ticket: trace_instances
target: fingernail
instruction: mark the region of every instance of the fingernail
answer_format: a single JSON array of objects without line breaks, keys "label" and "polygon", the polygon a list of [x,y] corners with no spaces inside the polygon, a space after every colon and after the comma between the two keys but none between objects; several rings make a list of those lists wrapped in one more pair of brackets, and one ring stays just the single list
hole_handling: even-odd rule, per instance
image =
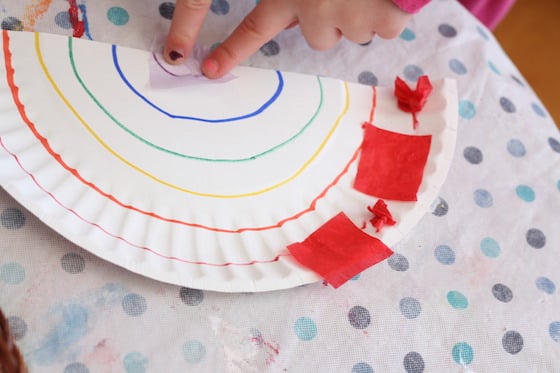
[{"label": "fingernail", "polygon": [[174,50],[173,50],[169,52],[169,58],[173,61],[175,61],[181,58],[183,58],[183,54]]},{"label": "fingernail", "polygon": [[204,61],[202,65],[202,70],[205,76],[213,77],[218,71],[219,67],[218,63],[215,59],[209,58]]}]

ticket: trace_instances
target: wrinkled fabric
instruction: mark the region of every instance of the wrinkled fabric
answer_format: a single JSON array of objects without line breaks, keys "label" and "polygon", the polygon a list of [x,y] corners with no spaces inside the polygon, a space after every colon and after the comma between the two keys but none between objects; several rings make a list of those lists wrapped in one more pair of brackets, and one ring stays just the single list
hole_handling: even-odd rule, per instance
[{"label": "wrinkled fabric", "polygon": [[[444,77],[457,80],[459,102],[457,144],[446,182],[420,222],[392,248],[394,255],[335,289],[320,282],[285,290],[260,293],[220,293],[164,283],[122,269],[69,242],[20,205],[4,189],[0,189],[0,303],[31,372],[205,372],[495,372],[555,372],[560,360],[560,297],[558,213],[560,209],[560,134],[544,105],[489,31],[456,1],[433,1],[414,17],[399,38],[389,41],[376,38],[366,47],[343,40],[335,49],[319,53],[310,49],[296,27],[281,33],[243,63],[251,66],[335,77],[369,85],[392,87],[397,75],[413,87],[419,76],[427,74],[433,82]],[[149,50],[154,36],[169,28],[170,2],[146,0],[76,1],[87,9],[83,38]],[[74,33],[66,19],[67,1],[3,0],[0,20],[3,28],[27,29],[67,35]],[[220,43],[255,4],[254,0],[214,1],[200,36],[201,45]],[[392,210],[398,225],[407,224]],[[3,122],[7,106],[1,106],[0,118]],[[142,262],[142,256],[131,256],[131,262]],[[192,243],[181,241],[187,251]],[[364,207],[364,220],[371,216]],[[163,233],[160,239],[173,241]],[[384,118],[377,112],[374,121]],[[337,206],[324,206],[328,212]]]}]

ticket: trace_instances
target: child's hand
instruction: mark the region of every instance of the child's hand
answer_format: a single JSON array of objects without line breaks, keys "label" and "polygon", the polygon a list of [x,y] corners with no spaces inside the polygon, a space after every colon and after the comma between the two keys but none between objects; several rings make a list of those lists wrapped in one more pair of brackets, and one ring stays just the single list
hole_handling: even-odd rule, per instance
[{"label": "child's hand", "polygon": [[[393,38],[399,35],[412,16],[402,10],[389,0],[261,0],[227,39],[211,53],[202,64],[203,73],[210,78],[217,78],[224,75],[284,29],[299,24],[302,33],[309,45],[315,50],[326,50],[332,48],[343,36],[349,40],[358,43],[365,43],[371,40],[376,34],[383,38]],[[177,0],[173,18],[165,47],[164,54],[170,63],[178,63],[188,56],[198,36],[199,31],[211,4],[212,0]]]}]

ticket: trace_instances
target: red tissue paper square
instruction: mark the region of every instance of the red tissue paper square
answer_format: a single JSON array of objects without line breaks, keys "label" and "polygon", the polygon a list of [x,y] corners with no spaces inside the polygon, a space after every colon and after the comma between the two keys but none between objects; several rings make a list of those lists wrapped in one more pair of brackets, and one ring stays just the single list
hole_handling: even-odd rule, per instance
[{"label": "red tissue paper square", "polygon": [[322,276],[328,283],[337,288],[356,275],[368,268],[392,255],[393,251],[377,238],[369,235],[356,226],[342,211],[314,232],[302,242],[289,245],[288,249],[298,262]]},{"label": "red tissue paper square", "polygon": [[359,163],[354,188],[366,194],[388,200],[409,201],[417,201],[417,192],[421,183],[431,144],[431,135],[424,135],[420,136],[403,134],[381,129],[370,124],[366,124]]}]

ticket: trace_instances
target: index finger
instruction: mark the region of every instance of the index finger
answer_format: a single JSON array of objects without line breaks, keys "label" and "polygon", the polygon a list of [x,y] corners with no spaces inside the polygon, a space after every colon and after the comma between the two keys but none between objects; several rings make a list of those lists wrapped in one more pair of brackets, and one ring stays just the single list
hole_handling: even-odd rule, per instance
[{"label": "index finger", "polygon": [[261,0],[249,14],[243,20],[226,40],[213,50],[202,64],[202,70],[205,75],[210,78],[218,78],[229,72],[230,70],[255,52],[264,44],[269,41],[280,32],[296,21],[295,13],[292,10],[290,1],[279,1]]},{"label": "index finger", "polygon": [[179,63],[188,57],[198,37],[200,29],[203,23],[212,2],[211,0],[177,0],[171,24],[164,48],[164,56],[168,63]]}]

